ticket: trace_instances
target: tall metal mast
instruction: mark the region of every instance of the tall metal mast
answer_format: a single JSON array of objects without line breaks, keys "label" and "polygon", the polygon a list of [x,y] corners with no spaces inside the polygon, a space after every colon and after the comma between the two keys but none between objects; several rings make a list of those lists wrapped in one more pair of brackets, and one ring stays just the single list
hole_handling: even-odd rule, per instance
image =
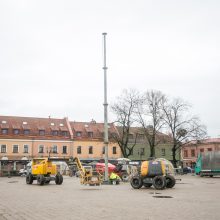
[{"label": "tall metal mast", "polygon": [[103,68],[104,72],[104,104],[104,137],[105,155],[105,180],[107,183],[109,179],[108,174],[108,111],[107,94],[107,75],[106,58],[106,37],[107,33],[102,33],[103,37],[104,49],[104,64]]}]

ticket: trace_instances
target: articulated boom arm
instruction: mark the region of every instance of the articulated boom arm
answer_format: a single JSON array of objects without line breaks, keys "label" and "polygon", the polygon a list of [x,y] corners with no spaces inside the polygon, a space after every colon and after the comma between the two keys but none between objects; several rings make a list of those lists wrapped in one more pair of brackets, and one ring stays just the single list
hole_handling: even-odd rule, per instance
[{"label": "articulated boom arm", "polygon": [[85,169],[82,165],[79,158],[77,157],[76,156],[73,160],[73,163],[75,160],[77,167],[77,168],[80,172],[81,175],[85,175]]}]

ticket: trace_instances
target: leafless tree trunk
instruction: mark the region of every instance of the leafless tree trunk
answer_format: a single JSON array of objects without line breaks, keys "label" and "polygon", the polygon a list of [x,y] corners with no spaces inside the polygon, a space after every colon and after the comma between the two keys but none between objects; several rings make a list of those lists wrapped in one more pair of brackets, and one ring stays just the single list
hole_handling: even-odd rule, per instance
[{"label": "leafless tree trunk", "polygon": [[199,118],[197,117],[188,115],[190,107],[190,105],[189,105],[181,99],[175,99],[170,103],[164,103],[163,107],[164,117],[164,121],[167,126],[169,130],[173,145],[172,148],[173,163],[175,167],[177,167],[177,163],[176,156],[178,150],[180,150],[181,146],[193,139],[199,140],[200,139],[204,138],[206,134],[206,130],[205,126],[201,124]]},{"label": "leafless tree trunk", "polygon": [[116,118],[116,125],[119,126],[119,134],[113,137],[120,147],[123,156],[126,158],[132,154],[134,146],[136,145],[137,135],[136,133],[133,145],[129,145],[129,138],[130,130],[135,121],[135,110],[137,107],[139,100],[139,92],[136,90],[124,90],[121,96],[118,97],[117,100],[111,107],[112,112],[115,114]]},{"label": "leafless tree trunk", "polygon": [[141,102],[139,102],[139,105],[137,110],[138,120],[142,128],[150,147],[150,157],[155,157],[155,147],[159,144],[160,140],[157,138],[160,130],[163,125],[164,122],[163,117],[164,112],[162,110],[162,105],[163,107],[165,100],[166,102],[166,96],[159,91],[154,91],[153,90],[146,92],[142,97]]}]

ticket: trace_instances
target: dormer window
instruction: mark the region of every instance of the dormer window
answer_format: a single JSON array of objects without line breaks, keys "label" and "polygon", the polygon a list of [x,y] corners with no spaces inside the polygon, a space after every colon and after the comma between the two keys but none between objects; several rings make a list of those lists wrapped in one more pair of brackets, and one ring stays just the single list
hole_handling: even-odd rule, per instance
[{"label": "dormer window", "polygon": [[13,129],[13,134],[17,135],[21,132],[20,131],[19,129]]},{"label": "dormer window", "polygon": [[66,131],[61,131],[61,135],[64,136],[68,136],[68,132]]},{"label": "dormer window", "polygon": [[8,129],[2,129],[1,132],[3,134],[8,134]]},{"label": "dormer window", "polygon": [[29,135],[30,134],[30,130],[29,129],[25,129],[24,131],[24,135]]},{"label": "dormer window", "polygon": [[93,138],[93,132],[88,132],[88,137]]},{"label": "dormer window", "polygon": [[40,136],[44,136],[45,134],[45,130],[39,130],[39,134]]},{"label": "dormer window", "polygon": [[52,132],[53,137],[54,136],[58,136],[58,132],[59,131],[55,130],[53,131]]},{"label": "dormer window", "polygon": [[77,137],[81,137],[82,136],[82,132],[78,131],[77,130],[76,135]]}]

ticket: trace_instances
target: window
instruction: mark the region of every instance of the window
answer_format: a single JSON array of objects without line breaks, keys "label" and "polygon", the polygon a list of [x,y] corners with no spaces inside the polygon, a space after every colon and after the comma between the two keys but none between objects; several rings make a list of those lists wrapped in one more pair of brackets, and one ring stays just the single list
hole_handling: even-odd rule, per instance
[{"label": "window", "polygon": [[161,156],[165,156],[166,154],[165,148],[162,148],[161,151]]},{"label": "window", "polygon": [[20,132],[20,130],[18,129],[14,129],[13,132],[13,134],[18,135]]},{"label": "window", "polygon": [[195,150],[193,148],[191,151],[191,156],[194,157],[195,157]]},{"label": "window", "polygon": [[78,137],[81,137],[81,132],[76,132],[76,136]]},{"label": "window", "polygon": [[45,130],[39,130],[39,135],[44,136],[45,134]]},{"label": "window", "polygon": [[209,148],[206,150],[211,151],[212,151],[212,148]]},{"label": "window", "polygon": [[40,145],[38,151],[40,153],[44,153],[44,145]]},{"label": "window", "polygon": [[133,134],[129,134],[129,139],[133,139],[133,137],[134,139]]},{"label": "window", "polygon": [[88,132],[88,137],[93,138],[93,132]]},{"label": "window", "polygon": [[143,140],[144,138],[144,134],[138,134],[138,138]]},{"label": "window", "polygon": [[67,154],[67,146],[63,146],[62,152],[63,154]]},{"label": "window", "polygon": [[18,153],[18,145],[13,145],[13,153]]},{"label": "window", "polygon": [[93,147],[91,146],[89,146],[89,154],[93,154]]},{"label": "window", "polygon": [[81,154],[81,146],[78,146],[77,149],[77,154]]},{"label": "window", "polygon": [[188,157],[188,151],[186,150],[184,150],[184,157]]},{"label": "window", "polygon": [[53,145],[52,149],[52,153],[58,153],[58,150],[56,149],[58,149],[57,146],[58,145]]},{"label": "window", "polygon": [[200,153],[203,153],[204,151],[204,149],[202,147],[200,150]]},{"label": "window", "polygon": [[68,136],[68,132],[66,131],[62,131],[61,134],[63,136]]},{"label": "window", "polygon": [[2,129],[2,134],[8,134],[8,129]]},{"label": "window", "polygon": [[105,145],[102,149],[102,154],[105,154]]},{"label": "window", "polygon": [[24,145],[24,153],[28,153],[28,147],[29,149],[28,145]]},{"label": "window", "polygon": [[58,136],[58,131],[54,130],[52,132],[53,137],[54,136]]},{"label": "window", "polygon": [[1,145],[1,153],[6,153],[6,145]]},{"label": "window", "polygon": [[117,149],[114,145],[113,150],[113,154],[117,154]]},{"label": "window", "polygon": [[145,149],[144,148],[140,148],[140,155],[144,155],[145,152],[144,151]]},{"label": "window", "polygon": [[25,129],[24,131],[24,135],[29,135],[30,134],[30,130],[29,129]]}]

